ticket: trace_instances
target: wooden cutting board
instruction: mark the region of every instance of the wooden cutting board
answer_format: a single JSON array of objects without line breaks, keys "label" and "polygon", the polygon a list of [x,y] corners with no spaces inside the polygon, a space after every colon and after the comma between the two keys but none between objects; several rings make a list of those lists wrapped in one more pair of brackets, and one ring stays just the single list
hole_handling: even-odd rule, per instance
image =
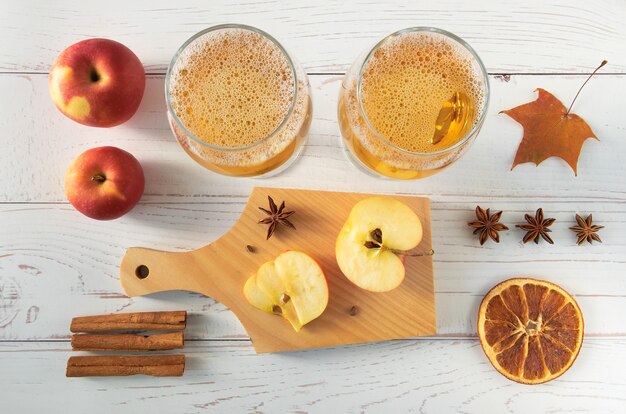
[{"label": "wooden cutting board", "polygon": [[[242,215],[229,232],[211,244],[190,252],[166,252],[141,248],[129,248],[122,261],[120,277],[123,288],[129,296],[144,295],[167,290],[187,290],[201,293],[222,303],[235,313],[251,338],[254,347],[257,353],[276,352],[420,336],[435,335],[436,329],[432,261],[432,256],[406,258],[406,277],[398,288],[386,293],[368,292],[351,283],[341,272],[335,260],[335,240],[354,204],[372,194],[345,193],[271,188],[254,188]],[[272,260],[285,250],[297,250],[305,252],[317,260],[325,273],[329,288],[329,303],[325,311],[320,317],[306,325],[297,334],[285,318],[259,311],[248,303],[243,294],[243,287],[246,281],[264,262]],[[266,240],[267,225],[257,224],[264,215],[257,207],[268,208],[268,194],[279,204],[285,199],[287,209],[296,212],[290,219],[296,227],[295,231],[284,226],[279,227],[271,239]],[[427,198],[390,196],[408,205],[419,217],[423,226],[423,239],[419,246],[424,251],[431,249],[430,203]],[[248,252],[246,245],[254,246],[254,252]]]}]

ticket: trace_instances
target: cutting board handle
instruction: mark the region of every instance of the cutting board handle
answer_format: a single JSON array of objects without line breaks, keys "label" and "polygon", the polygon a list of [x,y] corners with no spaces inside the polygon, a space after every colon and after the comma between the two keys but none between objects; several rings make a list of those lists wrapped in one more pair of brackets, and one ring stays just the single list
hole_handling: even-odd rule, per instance
[{"label": "cutting board handle", "polygon": [[[123,258],[120,267],[120,281],[127,295],[136,296],[171,290],[186,290],[208,294],[198,283],[197,273],[193,278],[195,272],[204,273],[201,269],[196,266],[193,255],[189,252],[168,252],[142,248],[129,248]],[[187,269],[181,273],[181,268]]]}]

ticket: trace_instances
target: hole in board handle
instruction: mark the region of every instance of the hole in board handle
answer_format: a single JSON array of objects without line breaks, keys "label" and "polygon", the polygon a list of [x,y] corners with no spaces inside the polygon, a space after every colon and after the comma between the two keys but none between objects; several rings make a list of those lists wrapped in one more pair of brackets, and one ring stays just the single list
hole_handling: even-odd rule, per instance
[{"label": "hole in board handle", "polygon": [[137,278],[141,279],[145,279],[149,274],[149,268],[143,264],[138,266],[137,267],[135,270],[135,274]]}]

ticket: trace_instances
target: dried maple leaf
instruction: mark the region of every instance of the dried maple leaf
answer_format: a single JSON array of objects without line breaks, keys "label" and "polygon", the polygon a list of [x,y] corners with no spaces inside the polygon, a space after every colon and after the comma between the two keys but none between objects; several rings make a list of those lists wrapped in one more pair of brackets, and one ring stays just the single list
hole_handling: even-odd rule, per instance
[{"label": "dried maple leaf", "polygon": [[[579,90],[569,109],[564,106],[561,101],[549,92],[541,88],[537,88],[538,96],[536,100],[502,112],[521,124],[524,129],[524,134],[514,159],[511,169],[521,163],[532,162],[538,165],[549,157],[559,157],[569,164],[569,165],[577,176],[577,163],[583,143],[590,138],[598,139],[584,119],[577,115],[570,113],[571,107],[578,96]],[[581,90],[592,75],[608,62],[604,61],[590,76],[581,87]]]}]

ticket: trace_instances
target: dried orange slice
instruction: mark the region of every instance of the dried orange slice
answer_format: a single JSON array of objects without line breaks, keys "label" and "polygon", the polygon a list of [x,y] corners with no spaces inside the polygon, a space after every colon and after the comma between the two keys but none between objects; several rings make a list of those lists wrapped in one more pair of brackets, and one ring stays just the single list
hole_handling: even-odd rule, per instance
[{"label": "dried orange slice", "polygon": [[539,384],[555,379],[569,369],[579,353],[583,339],[584,322],[579,306],[569,293],[553,283],[529,278],[513,278],[505,281],[492,288],[483,299],[479,309],[478,320],[478,333],[482,347],[490,362],[501,374],[514,381],[527,384]]}]

